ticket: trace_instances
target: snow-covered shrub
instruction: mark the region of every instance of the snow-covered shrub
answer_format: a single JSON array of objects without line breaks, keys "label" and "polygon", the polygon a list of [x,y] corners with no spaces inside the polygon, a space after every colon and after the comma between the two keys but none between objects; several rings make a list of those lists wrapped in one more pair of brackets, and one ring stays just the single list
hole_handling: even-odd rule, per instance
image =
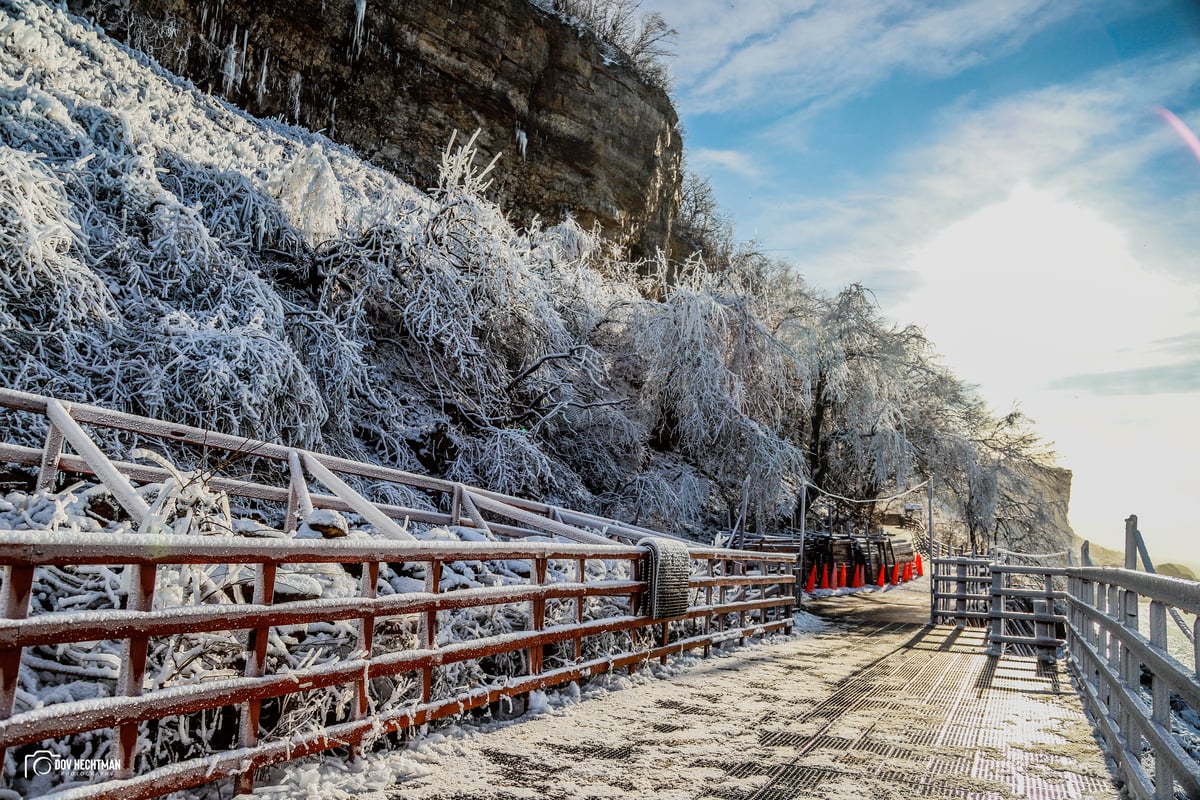
[{"label": "snow-covered shrub", "polygon": [[473,438],[465,442],[448,474],[451,479],[466,483],[483,485],[503,493],[520,496],[561,496],[572,493],[576,488],[567,483],[571,474],[564,466],[551,460],[522,431],[498,429],[485,436]]},{"label": "snow-covered shrub", "polygon": [[342,229],[344,204],[339,183],[328,159],[321,148],[314,143],[297,153],[291,162],[269,182],[268,187],[272,195],[278,198],[293,228],[303,232],[308,242],[314,244],[328,240],[337,235]]},{"label": "snow-covered shrub", "polygon": [[775,516],[789,513],[806,470],[803,452],[785,429],[796,383],[803,374],[803,363],[768,332],[756,312],[754,294],[724,278],[699,272],[685,282],[666,288],[667,295],[661,303],[643,302],[631,308],[628,327],[640,359],[642,403],[652,414],[653,433],[665,447],[677,451],[725,491],[724,503],[735,504],[742,486],[748,486],[755,506]]},{"label": "snow-covered shrub", "polygon": [[79,260],[86,249],[85,234],[75,215],[61,179],[36,155],[0,144],[0,257],[5,265],[0,274],[0,330],[29,334],[26,340],[33,346],[37,334],[58,333],[68,336],[95,325],[115,319],[114,302],[101,279]]}]

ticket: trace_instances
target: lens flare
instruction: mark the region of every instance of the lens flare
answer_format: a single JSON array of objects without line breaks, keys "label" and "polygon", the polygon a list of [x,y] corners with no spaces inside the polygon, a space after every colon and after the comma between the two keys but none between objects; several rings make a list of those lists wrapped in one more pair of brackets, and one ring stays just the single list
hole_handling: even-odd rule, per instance
[{"label": "lens flare", "polygon": [[1170,111],[1162,107],[1156,107],[1154,110],[1163,120],[1167,122],[1184,141],[1198,160],[1200,162],[1200,140],[1186,124]]}]

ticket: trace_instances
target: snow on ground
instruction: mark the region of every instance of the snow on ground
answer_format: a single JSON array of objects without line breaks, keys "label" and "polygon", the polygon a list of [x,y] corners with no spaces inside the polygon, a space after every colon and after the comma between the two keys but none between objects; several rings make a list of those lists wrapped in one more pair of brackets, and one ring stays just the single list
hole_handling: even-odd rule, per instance
[{"label": "snow on ground", "polygon": [[585,688],[533,696],[530,714],[511,722],[458,723],[437,729],[399,751],[371,755],[352,765],[331,757],[280,767],[254,796],[343,800],[471,800],[647,798],[674,800],[761,795],[847,800],[917,796],[1038,796],[1053,800],[1118,797],[1079,703],[1063,673],[1043,675],[1033,658],[1007,660],[998,668],[984,653],[982,633],[902,624],[861,627],[856,631],[825,623],[823,632],[775,638],[759,645],[678,662],[634,674],[605,676]]},{"label": "snow on ground", "polygon": [[[506,798],[540,798],[548,796],[548,783],[568,774],[567,783],[579,781],[579,797],[620,797],[691,798],[695,781],[720,773],[687,767],[691,762],[729,757],[730,738],[744,735],[742,720],[771,713],[782,699],[773,687],[797,682],[784,666],[792,659],[813,657],[815,637],[832,629],[829,623],[804,611],[795,613],[797,634],[773,637],[741,648],[715,652],[708,660],[692,654],[677,657],[664,666],[655,662],[630,674],[605,674],[583,686],[573,683],[559,689],[532,693],[526,713],[514,719],[459,720],[429,729],[401,750],[369,753],[354,765],[331,755],[280,766],[256,790],[254,797],[323,800],[382,800],[389,797],[490,797],[502,787]],[[837,660],[833,669],[804,670],[805,695],[817,699],[845,669]],[[643,719],[663,734],[653,747],[635,744],[626,754],[628,725]],[[566,727],[579,747],[545,746]],[[579,759],[578,747],[608,753],[612,758]],[[529,758],[521,777],[504,776],[515,770],[516,759]],[[706,705],[710,713],[695,715],[697,701]],[[506,761],[510,754],[508,772],[496,763]]]}]

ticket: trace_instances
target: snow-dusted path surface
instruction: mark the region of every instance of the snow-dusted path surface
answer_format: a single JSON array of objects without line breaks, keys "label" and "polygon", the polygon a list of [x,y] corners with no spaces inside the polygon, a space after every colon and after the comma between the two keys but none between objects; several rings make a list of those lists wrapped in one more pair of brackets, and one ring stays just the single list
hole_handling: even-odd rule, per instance
[{"label": "snow-dusted path surface", "polygon": [[671,679],[610,677],[608,691],[587,690],[583,701],[534,702],[541,713],[512,722],[441,731],[403,751],[372,756],[355,769],[331,759],[291,767],[278,785],[261,789],[262,796],[319,798],[358,797],[367,800],[508,800],[512,798],[677,798],[681,800],[780,800],[784,798],[902,798],[917,797],[1078,799],[1119,797],[1064,667],[1040,667],[1033,658],[989,659],[983,652],[982,632],[858,620],[841,621],[819,633],[781,640],[671,667]]}]

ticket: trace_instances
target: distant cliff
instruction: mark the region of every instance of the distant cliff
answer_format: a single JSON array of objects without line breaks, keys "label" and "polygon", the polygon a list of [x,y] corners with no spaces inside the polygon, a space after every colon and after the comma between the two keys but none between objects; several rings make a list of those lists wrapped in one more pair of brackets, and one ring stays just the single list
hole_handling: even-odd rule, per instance
[{"label": "distant cliff", "polygon": [[441,152],[454,129],[468,135],[481,128],[479,143],[486,154],[505,153],[495,171],[494,199],[519,222],[528,223],[536,214],[553,223],[569,213],[587,228],[597,221],[608,236],[640,257],[668,247],[679,190],[682,146],[675,113],[665,92],[644,82],[612,49],[596,37],[525,0],[187,0],[69,0],[71,10],[89,17],[202,88],[223,96],[261,117],[278,117],[321,131],[419,187],[434,186]]},{"label": "distant cliff", "polygon": [[1054,549],[1071,547],[1075,535],[1068,518],[1073,474],[1071,470],[1062,467],[1052,466],[1033,470],[1032,489],[1045,505],[1049,523],[1044,533],[1048,545]]}]

